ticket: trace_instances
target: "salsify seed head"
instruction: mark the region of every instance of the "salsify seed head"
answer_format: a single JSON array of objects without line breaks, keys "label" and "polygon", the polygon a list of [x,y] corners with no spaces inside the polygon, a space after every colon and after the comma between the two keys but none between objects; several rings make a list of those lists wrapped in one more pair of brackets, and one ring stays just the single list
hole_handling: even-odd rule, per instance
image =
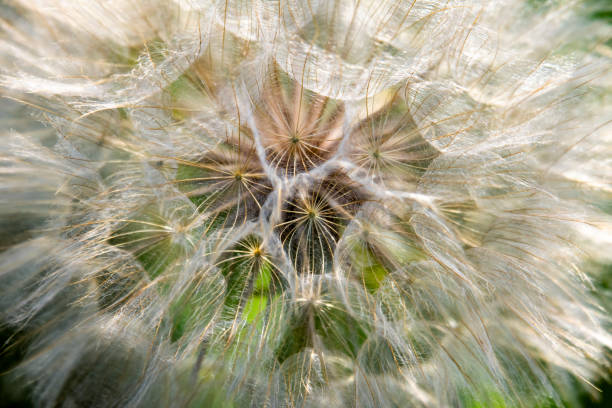
[{"label": "salsify seed head", "polygon": [[0,5],[0,76],[3,134],[0,144],[0,317],[7,373],[0,389],[9,398],[18,399],[12,380],[35,406],[341,407],[544,406],[576,404],[575,387],[597,392],[594,383],[610,366],[609,315],[596,290],[600,272],[610,265],[612,178],[610,26],[588,19],[591,2],[551,1],[154,0],[11,0]]}]

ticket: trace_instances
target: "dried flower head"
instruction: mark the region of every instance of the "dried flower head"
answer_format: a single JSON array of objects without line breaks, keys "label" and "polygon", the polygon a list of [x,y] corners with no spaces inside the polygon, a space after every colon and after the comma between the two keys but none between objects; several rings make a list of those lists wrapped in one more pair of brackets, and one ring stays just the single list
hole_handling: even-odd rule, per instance
[{"label": "dried flower head", "polygon": [[574,404],[576,383],[588,388],[609,366],[609,316],[597,299],[592,281],[601,265],[610,265],[612,178],[610,26],[587,18],[589,3],[577,1],[227,0],[10,0],[0,5],[0,83],[2,95],[0,162],[0,317],[5,354],[18,355],[7,369],[36,406],[341,407],[533,406]]}]

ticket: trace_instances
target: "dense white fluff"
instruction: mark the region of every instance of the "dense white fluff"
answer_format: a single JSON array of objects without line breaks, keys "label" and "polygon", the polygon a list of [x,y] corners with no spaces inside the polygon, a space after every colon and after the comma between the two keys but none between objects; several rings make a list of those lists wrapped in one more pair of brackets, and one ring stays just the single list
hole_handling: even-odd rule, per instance
[{"label": "dense white fluff", "polygon": [[0,6],[0,298],[0,326],[8,335],[6,350],[26,350],[9,372],[36,406],[402,407],[413,406],[529,406],[574,403],[573,389],[588,389],[609,369],[609,311],[598,302],[598,274],[610,265],[612,174],[610,27],[587,19],[586,5],[575,1],[227,0],[11,0]]}]

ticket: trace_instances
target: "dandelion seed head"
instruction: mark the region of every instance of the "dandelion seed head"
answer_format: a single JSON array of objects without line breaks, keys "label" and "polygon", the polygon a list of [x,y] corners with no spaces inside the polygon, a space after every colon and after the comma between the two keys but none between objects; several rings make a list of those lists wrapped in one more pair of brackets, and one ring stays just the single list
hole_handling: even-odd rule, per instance
[{"label": "dandelion seed head", "polygon": [[587,390],[609,367],[609,311],[598,301],[596,279],[610,261],[610,111],[609,26],[587,19],[581,2],[465,1],[321,1],[205,0],[113,1],[13,0],[0,6],[0,90],[4,135],[0,144],[0,323],[11,334],[6,346],[26,350],[9,376],[27,385],[35,406],[259,406],[282,407],[349,406],[534,406],[544,401],[571,402],[575,382]]}]

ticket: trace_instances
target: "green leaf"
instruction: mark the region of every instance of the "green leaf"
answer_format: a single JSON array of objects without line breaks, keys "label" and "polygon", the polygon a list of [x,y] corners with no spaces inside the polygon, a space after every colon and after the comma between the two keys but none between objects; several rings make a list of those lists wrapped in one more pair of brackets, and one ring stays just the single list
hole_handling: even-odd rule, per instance
[{"label": "green leaf", "polygon": [[263,296],[255,295],[249,298],[244,307],[242,313],[243,318],[250,323],[256,320],[261,313],[265,311],[268,302],[267,297]]}]

